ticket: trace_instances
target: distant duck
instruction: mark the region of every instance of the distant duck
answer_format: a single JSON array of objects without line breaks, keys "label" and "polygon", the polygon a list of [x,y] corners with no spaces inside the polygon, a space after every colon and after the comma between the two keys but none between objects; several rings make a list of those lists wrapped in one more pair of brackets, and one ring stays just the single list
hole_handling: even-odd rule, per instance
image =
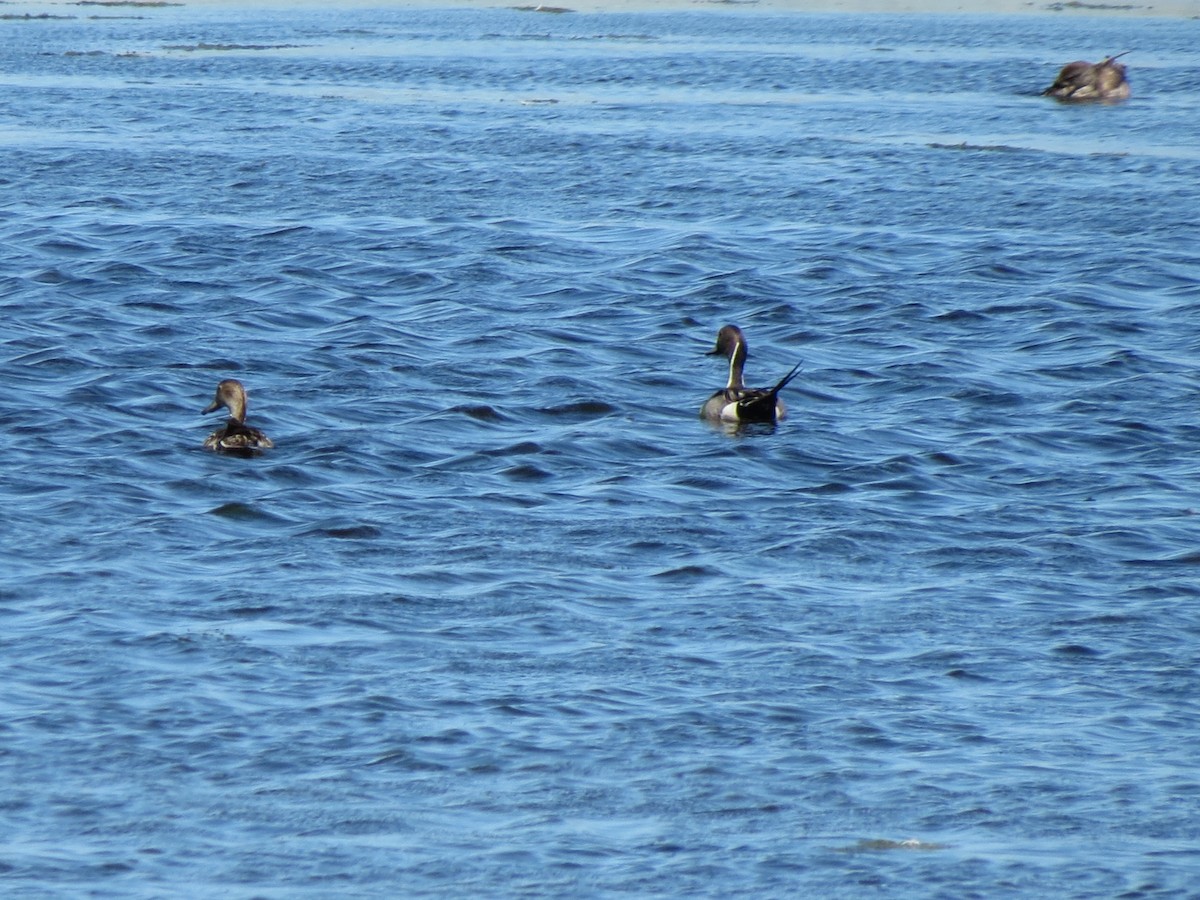
[{"label": "distant duck", "polygon": [[222,407],[228,408],[230,416],[225,426],[211,433],[204,443],[204,447],[213,451],[251,454],[259,450],[271,448],[275,445],[263,432],[245,424],[246,404],[246,392],[242,383],[234,379],[225,379],[218,384],[213,403],[202,412],[208,414]]},{"label": "distant duck", "polygon": [[1101,100],[1125,100],[1132,94],[1126,76],[1126,67],[1115,61],[1130,50],[1115,56],[1111,56],[1096,64],[1080,61],[1073,62],[1063,67],[1053,84],[1042,93],[1066,101]]},{"label": "distant duck", "polygon": [[795,377],[800,367],[799,363],[772,388],[746,388],[743,379],[743,370],[748,354],[747,342],[741,329],[735,325],[725,325],[718,331],[716,347],[707,354],[726,356],[731,361],[727,386],[717,391],[704,403],[700,413],[703,418],[716,422],[773,423],[785,415],[786,409],[778,394]]}]

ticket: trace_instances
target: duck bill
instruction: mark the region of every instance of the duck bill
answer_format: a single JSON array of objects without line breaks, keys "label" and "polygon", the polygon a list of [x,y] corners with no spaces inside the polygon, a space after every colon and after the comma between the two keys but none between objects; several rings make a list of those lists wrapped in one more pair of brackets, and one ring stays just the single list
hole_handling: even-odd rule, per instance
[{"label": "duck bill", "polygon": [[222,404],[218,401],[215,401],[202,411],[202,414],[207,414],[219,409]]}]

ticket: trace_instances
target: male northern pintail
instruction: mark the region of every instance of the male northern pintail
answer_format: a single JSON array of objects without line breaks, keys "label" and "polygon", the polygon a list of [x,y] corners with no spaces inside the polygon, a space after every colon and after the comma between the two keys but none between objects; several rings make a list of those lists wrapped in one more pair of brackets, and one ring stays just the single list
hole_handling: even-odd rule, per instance
[{"label": "male northern pintail", "polygon": [[1131,92],[1126,76],[1126,67],[1114,61],[1126,53],[1121,53],[1094,64],[1084,61],[1075,61],[1063,67],[1054,83],[1042,93],[1063,100],[1076,101],[1089,100],[1123,100],[1128,98]]},{"label": "male northern pintail", "polygon": [[202,411],[205,415],[225,406],[231,414],[226,425],[210,434],[203,444],[205,448],[216,451],[249,453],[273,447],[273,443],[261,430],[245,425],[246,404],[246,392],[242,383],[234,379],[225,379],[218,384],[215,397],[211,405]]},{"label": "male northern pintail", "polygon": [[747,342],[741,329],[734,325],[724,325],[718,333],[716,347],[707,355],[721,355],[729,358],[730,366],[727,387],[717,391],[706,401],[701,410],[701,416],[712,421],[772,423],[785,415],[785,405],[777,394],[795,377],[800,367],[799,363],[772,388],[746,388],[743,379],[743,370],[748,354]]}]

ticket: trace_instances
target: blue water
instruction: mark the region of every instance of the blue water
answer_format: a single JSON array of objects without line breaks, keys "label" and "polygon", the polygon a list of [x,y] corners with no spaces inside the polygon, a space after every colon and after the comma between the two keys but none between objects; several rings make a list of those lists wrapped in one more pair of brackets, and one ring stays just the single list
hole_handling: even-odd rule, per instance
[{"label": "blue water", "polygon": [[[22,897],[765,896],[788,897],[1181,897],[1200,885],[1200,149],[1200,21],[1146,18],[779,15],[744,5],[664,13],[547,15],[508,9],[291,11],[10,4],[1,11],[61,17],[0,20],[1,461],[0,893]],[[726,373],[706,352],[725,321],[747,330],[750,381],[769,384],[803,360],[780,426],[728,433],[696,415]],[[1121,106],[1063,106],[1037,96],[1065,62],[1127,50],[1134,98]],[[278,446],[255,460],[216,456],[199,446],[221,417],[199,414],[225,376],[249,386],[250,417]]]}]

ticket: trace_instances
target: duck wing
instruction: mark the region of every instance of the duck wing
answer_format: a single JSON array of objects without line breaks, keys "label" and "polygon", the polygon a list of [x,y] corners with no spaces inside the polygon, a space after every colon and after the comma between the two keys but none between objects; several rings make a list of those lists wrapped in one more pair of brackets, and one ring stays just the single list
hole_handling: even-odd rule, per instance
[{"label": "duck wing", "polygon": [[204,446],[210,450],[238,453],[252,453],[259,450],[272,448],[274,444],[262,431],[231,419],[225,427],[214,432],[206,439]]}]

